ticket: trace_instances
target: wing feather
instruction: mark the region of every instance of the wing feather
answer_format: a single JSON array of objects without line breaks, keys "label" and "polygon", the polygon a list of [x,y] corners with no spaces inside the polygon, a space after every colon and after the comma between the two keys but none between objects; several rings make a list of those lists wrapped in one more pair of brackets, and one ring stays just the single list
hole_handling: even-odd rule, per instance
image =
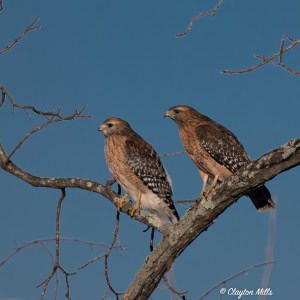
[{"label": "wing feather", "polygon": [[196,134],[201,144],[214,160],[215,160],[220,164],[224,166],[232,172],[236,171],[241,167],[250,162],[250,159],[247,154],[245,150],[234,134],[229,131],[228,129],[217,123],[212,124],[199,125],[196,129]]},{"label": "wing feather", "polygon": [[126,141],[126,154],[128,158],[128,162],[129,166],[134,173],[152,192],[156,194],[163,199],[167,199],[171,198],[172,194],[172,183],[169,176],[161,162],[159,157],[153,147],[140,137],[137,135],[131,139]]}]

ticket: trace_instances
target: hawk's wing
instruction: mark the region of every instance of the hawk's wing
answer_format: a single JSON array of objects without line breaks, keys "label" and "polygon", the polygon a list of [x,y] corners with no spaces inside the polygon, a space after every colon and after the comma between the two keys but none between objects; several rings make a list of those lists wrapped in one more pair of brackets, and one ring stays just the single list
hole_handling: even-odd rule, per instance
[{"label": "hawk's wing", "polygon": [[214,160],[215,160],[220,164],[224,166],[232,172],[234,172],[244,165],[250,162],[250,160],[246,152],[241,144],[235,136],[227,129],[218,123],[213,124],[201,125],[196,128],[196,134],[201,144]]},{"label": "hawk's wing", "polygon": [[170,178],[167,172],[161,162],[159,157],[151,145],[145,141],[139,136],[137,135],[130,139],[126,141],[126,145],[125,147],[128,160],[129,167],[134,173],[153,193],[157,194],[160,198],[167,199],[171,198],[172,194],[172,183]]}]

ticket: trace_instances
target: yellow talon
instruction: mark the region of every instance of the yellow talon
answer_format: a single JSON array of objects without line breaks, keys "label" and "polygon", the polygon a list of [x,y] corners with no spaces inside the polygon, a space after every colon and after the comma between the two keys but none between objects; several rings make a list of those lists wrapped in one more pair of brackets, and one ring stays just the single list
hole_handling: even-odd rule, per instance
[{"label": "yellow talon", "polygon": [[136,210],[139,214],[141,210],[142,209],[140,205],[137,203],[136,204],[132,206],[129,210],[130,215],[131,217],[135,214]]},{"label": "yellow talon", "polygon": [[202,200],[204,197],[205,199],[205,197],[207,194],[208,189],[204,188],[204,190],[203,188],[199,196],[199,200]]},{"label": "yellow talon", "polygon": [[213,181],[209,187],[208,189],[204,188],[203,188],[199,198],[201,202],[202,198],[206,198],[212,190],[216,185],[219,177],[219,175],[216,175]]},{"label": "yellow talon", "polygon": [[135,205],[132,206],[129,210],[130,216],[133,217],[134,213],[137,211],[139,214],[142,209],[141,204],[141,195],[139,195],[139,197]]},{"label": "yellow talon", "polygon": [[115,203],[117,207],[118,212],[119,211],[121,210],[123,205],[127,203],[131,204],[129,203],[131,203],[129,199],[128,198],[128,194],[126,194],[124,195],[118,199]]}]

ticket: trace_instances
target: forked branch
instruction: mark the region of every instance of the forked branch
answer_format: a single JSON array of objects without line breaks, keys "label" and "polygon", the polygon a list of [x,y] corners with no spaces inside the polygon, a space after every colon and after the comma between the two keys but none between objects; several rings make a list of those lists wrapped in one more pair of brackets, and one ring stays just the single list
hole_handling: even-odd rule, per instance
[{"label": "forked branch", "polygon": [[[13,47],[22,39],[30,32],[39,28],[40,28],[40,25],[37,25],[40,19],[41,18],[37,17],[17,38],[4,48],[0,49],[0,55],[5,52],[9,50]],[[3,8],[3,5],[1,0],[0,3],[0,12]]]},{"label": "forked branch", "polygon": [[37,126],[34,125],[32,129],[18,142],[14,148],[7,157],[9,161],[16,152],[31,136],[44,128],[49,125],[55,123],[67,121],[72,121],[79,118],[91,118],[91,116],[83,114],[86,109],[86,105],[79,110],[75,110],[75,112],[69,115],[65,116],[61,115],[61,111],[60,107],[57,111],[50,111],[48,112],[42,111],[33,106],[26,105],[22,105],[15,102],[13,98],[2,84],[0,82],[0,89],[2,93],[1,101],[0,103],[0,107],[2,106],[7,98],[12,106],[13,112],[16,109],[24,110],[30,117],[30,112],[37,115],[42,117],[45,121],[41,125]]},{"label": "forked branch", "polygon": [[225,0],[219,0],[219,1],[215,7],[210,10],[206,11],[202,11],[200,12],[190,20],[190,22],[186,30],[183,32],[176,35],[177,38],[180,38],[186,35],[191,31],[192,27],[196,21],[197,22],[200,19],[206,16],[211,15],[209,16],[214,16],[221,7],[224,1]]},{"label": "forked branch", "polygon": [[[273,65],[281,68],[293,75],[300,75],[300,71],[295,70],[286,65],[283,61],[284,55],[285,53],[289,51],[295,47],[300,43],[300,39],[295,40],[289,37],[285,36],[281,39],[280,47],[278,52],[271,55],[271,56],[267,57],[263,55],[256,55],[255,53],[254,57],[261,60],[261,62],[250,67],[238,70],[221,70],[220,73],[223,74],[241,74],[250,72],[259,68],[267,64],[271,64]],[[289,42],[289,46],[285,46],[287,42]]]},{"label": "forked branch", "polygon": [[54,275],[56,274],[57,270],[61,270],[65,277],[66,285],[67,289],[65,295],[67,299],[71,299],[70,294],[69,276],[74,275],[75,275],[75,272],[71,273],[68,272],[61,266],[59,256],[60,258],[60,221],[61,209],[62,203],[66,195],[65,188],[61,189],[61,195],[59,199],[57,207],[56,220],[56,245],[55,258],[55,262],[52,271],[48,277],[40,284],[36,287],[40,287],[43,286],[43,288],[40,299],[43,300],[44,298],[49,284]]}]

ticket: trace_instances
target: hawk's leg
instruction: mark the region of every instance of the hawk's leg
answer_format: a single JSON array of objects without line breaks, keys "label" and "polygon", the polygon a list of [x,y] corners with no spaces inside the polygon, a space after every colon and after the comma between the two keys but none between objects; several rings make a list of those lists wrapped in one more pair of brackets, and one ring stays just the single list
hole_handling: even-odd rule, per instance
[{"label": "hawk's leg", "polygon": [[127,203],[131,203],[129,199],[128,200],[128,195],[127,193],[125,194],[117,200],[116,199],[115,203],[117,207],[118,211],[120,211],[123,205]]},{"label": "hawk's leg", "polygon": [[132,217],[136,211],[137,211],[139,214],[142,209],[141,204],[141,194],[139,194],[139,196],[135,205],[132,206],[129,210],[129,212],[131,216]]},{"label": "hawk's leg", "polygon": [[216,175],[214,178],[213,182],[211,183],[208,189],[205,193],[205,197],[208,196],[208,195],[215,186],[218,180],[219,176],[220,175]]},{"label": "hawk's leg", "polygon": [[199,171],[199,172],[202,178],[203,182],[203,184],[201,192],[199,198],[200,199],[206,195],[207,193],[207,188],[206,188],[209,177],[208,174],[205,173],[200,170]]}]

